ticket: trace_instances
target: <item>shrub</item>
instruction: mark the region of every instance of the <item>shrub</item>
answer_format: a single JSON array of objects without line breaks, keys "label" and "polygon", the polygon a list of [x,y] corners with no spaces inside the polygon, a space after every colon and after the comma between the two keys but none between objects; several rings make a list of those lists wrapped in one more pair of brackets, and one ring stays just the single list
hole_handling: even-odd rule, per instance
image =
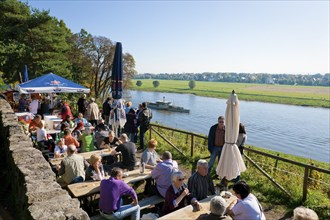
[{"label": "shrub", "polygon": [[190,89],[194,89],[196,86],[196,84],[195,80],[190,80],[188,84],[188,85]]},{"label": "shrub", "polygon": [[160,84],[159,81],[155,80],[157,81],[153,81],[153,85],[156,89]]}]

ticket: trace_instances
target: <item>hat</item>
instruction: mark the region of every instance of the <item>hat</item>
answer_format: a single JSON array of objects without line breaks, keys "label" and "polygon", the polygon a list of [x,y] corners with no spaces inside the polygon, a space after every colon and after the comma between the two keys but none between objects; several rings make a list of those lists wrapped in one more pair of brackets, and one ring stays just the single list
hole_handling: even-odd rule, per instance
[{"label": "hat", "polygon": [[89,99],[93,102],[95,102],[95,98],[93,98]]}]

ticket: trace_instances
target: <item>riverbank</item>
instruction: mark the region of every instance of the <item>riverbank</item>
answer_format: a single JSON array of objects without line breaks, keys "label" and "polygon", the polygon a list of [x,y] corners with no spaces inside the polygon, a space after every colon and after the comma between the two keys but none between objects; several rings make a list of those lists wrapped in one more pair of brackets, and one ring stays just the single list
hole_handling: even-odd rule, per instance
[{"label": "riverbank", "polygon": [[231,91],[235,90],[241,100],[273,103],[294,105],[303,106],[308,106],[330,108],[330,87],[306,86],[273,85],[261,84],[235,83],[213,82],[196,81],[196,86],[194,89],[190,89],[188,85],[189,81],[171,80],[159,80],[159,85],[156,89],[152,83],[156,79],[139,79],[142,83],[141,87],[136,85],[137,80],[132,80],[133,84],[132,90],[148,91],[192,94],[200,96],[220,98],[224,98],[227,99]]}]

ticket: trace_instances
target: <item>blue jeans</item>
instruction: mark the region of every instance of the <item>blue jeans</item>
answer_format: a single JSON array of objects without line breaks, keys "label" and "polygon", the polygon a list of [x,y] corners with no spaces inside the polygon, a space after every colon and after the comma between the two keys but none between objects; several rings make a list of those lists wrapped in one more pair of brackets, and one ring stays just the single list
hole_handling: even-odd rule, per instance
[{"label": "blue jeans", "polygon": [[131,216],[131,220],[139,220],[140,218],[140,206],[138,205],[135,206],[130,204],[128,205],[124,205],[120,207],[117,211],[112,214],[106,214],[102,212],[100,212],[103,217],[107,219],[112,220],[122,219],[128,216]]},{"label": "blue jeans", "polygon": [[208,172],[209,174],[214,164],[216,157],[218,157],[218,162],[220,159],[220,158],[222,150],[223,147],[214,147],[212,152],[210,156],[210,160],[208,166]]},{"label": "blue jeans", "polygon": [[79,177],[76,177],[72,180],[70,184],[79,183],[84,181],[84,178],[81,176],[77,176]]}]

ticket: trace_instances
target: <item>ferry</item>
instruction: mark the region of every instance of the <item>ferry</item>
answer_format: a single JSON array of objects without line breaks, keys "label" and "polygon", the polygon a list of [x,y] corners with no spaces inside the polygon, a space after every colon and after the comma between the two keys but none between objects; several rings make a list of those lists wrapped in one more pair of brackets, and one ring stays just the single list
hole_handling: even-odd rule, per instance
[{"label": "ferry", "polygon": [[165,97],[163,97],[163,100],[158,100],[155,102],[148,102],[148,107],[152,109],[164,110],[169,111],[175,112],[190,113],[190,110],[182,107],[172,105],[172,103],[168,101],[165,100]]}]

